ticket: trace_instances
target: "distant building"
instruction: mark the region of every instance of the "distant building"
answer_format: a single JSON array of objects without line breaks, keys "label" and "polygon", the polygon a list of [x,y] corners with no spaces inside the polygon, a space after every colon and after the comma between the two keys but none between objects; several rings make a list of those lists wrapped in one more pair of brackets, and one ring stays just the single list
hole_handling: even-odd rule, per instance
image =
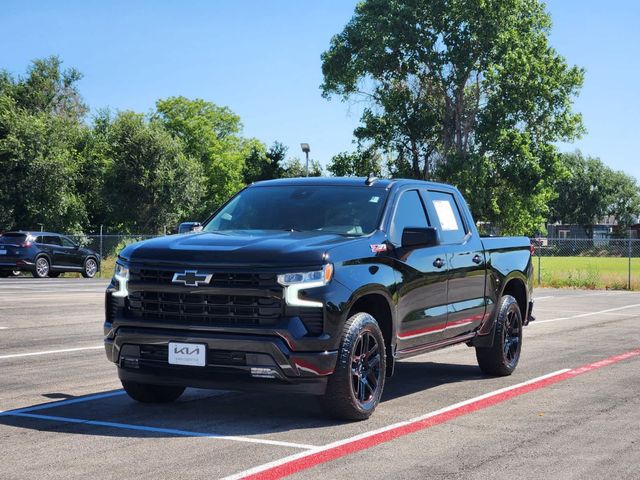
[{"label": "distant building", "polygon": [[602,240],[610,238],[618,233],[618,225],[609,223],[600,223],[591,225],[563,224],[547,224],[548,239],[587,239]]}]

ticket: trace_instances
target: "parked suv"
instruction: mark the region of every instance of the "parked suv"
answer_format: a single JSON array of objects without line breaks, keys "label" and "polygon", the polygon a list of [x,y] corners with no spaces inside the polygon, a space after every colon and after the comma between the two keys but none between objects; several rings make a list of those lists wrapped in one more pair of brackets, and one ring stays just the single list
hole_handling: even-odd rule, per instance
[{"label": "parked suv", "polygon": [[6,232],[0,236],[0,277],[6,277],[17,271],[29,271],[35,278],[57,277],[64,272],[79,272],[86,278],[93,278],[100,269],[100,256],[90,249],[82,248],[67,237],[56,233],[44,232],[19,232]]}]

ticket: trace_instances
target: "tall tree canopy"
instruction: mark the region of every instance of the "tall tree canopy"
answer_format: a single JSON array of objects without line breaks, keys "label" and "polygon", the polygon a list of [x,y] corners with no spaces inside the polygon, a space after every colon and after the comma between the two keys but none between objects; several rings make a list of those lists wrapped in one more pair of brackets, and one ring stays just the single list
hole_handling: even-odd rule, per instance
[{"label": "tall tree canopy", "polygon": [[83,158],[82,153],[89,130],[82,122],[86,109],[75,85],[82,76],[74,69],[61,69],[61,61],[56,56],[34,61],[24,77],[13,78],[8,72],[0,72],[0,228],[37,228],[38,224],[43,224],[50,228],[78,231],[87,223],[87,213],[78,186],[82,180]]},{"label": "tall tree canopy", "polygon": [[143,115],[132,112],[122,112],[106,126],[105,136],[107,140],[103,145],[107,149],[102,155],[109,159],[106,168],[104,186],[104,196],[107,201],[109,218],[112,226],[121,231],[137,233],[158,233],[175,227],[179,221],[189,214],[200,204],[203,193],[200,187],[203,182],[202,168],[198,160],[184,154],[181,142],[164,129],[160,123],[154,120],[148,121]]},{"label": "tall tree canopy", "polygon": [[186,154],[199,160],[203,168],[206,178],[203,200],[196,214],[202,220],[232,195],[244,186],[243,172],[245,159],[257,148],[264,151],[264,146],[254,139],[242,138],[242,125],[239,117],[227,107],[222,107],[200,99],[190,99],[183,97],[172,97],[156,102],[157,113],[153,116],[163,124],[166,129],[184,142]]},{"label": "tall tree canopy", "polygon": [[447,181],[457,184],[466,195],[477,219],[491,222],[512,233],[529,233],[538,229],[548,214],[548,202],[554,198],[552,180],[561,170],[554,142],[571,140],[582,132],[581,117],[571,110],[572,100],[582,84],[583,70],[569,65],[548,43],[550,19],[539,0],[366,0],[358,4],[354,15],[342,32],[332,38],[330,48],[322,55],[323,93],[327,98],[335,94],[345,100],[362,96],[368,103],[355,134],[360,143],[370,144],[396,156],[392,171],[403,176]]}]

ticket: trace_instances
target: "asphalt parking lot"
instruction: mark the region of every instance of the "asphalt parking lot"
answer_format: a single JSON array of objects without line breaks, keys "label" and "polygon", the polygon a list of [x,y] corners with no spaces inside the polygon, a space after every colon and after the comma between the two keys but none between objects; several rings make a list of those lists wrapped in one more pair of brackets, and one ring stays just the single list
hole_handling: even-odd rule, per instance
[{"label": "asphalt parking lot", "polygon": [[417,357],[398,366],[396,375],[387,384],[383,401],[369,422],[345,423],[326,420],[314,398],[267,394],[192,390],[171,405],[140,405],[123,395],[114,367],[106,360],[101,343],[104,281],[67,278],[41,280],[17,278],[0,280],[0,479],[139,478],[277,478],[290,473],[292,478],[420,479],[425,478],[563,478],[640,478],[640,293],[537,289],[535,295],[537,321],[525,330],[522,359],[513,377],[491,378],[480,374],[473,350],[462,345]]}]

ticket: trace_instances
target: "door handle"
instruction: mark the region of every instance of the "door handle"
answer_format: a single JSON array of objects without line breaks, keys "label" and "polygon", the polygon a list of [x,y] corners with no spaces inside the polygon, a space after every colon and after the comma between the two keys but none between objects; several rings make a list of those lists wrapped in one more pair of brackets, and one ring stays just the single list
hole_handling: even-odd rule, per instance
[{"label": "door handle", "polygon": [[440,258],[436,258],[438,259],[434,260],[433,265],[434,266],[437,268],[442,268],[444,265],[444,261]]},{"label": "door handle", "polygon": [[482,261],[482,257],[478,254],[476,254],[472,259],[473,262],[477,264],[481,264],[483,260]]}]

